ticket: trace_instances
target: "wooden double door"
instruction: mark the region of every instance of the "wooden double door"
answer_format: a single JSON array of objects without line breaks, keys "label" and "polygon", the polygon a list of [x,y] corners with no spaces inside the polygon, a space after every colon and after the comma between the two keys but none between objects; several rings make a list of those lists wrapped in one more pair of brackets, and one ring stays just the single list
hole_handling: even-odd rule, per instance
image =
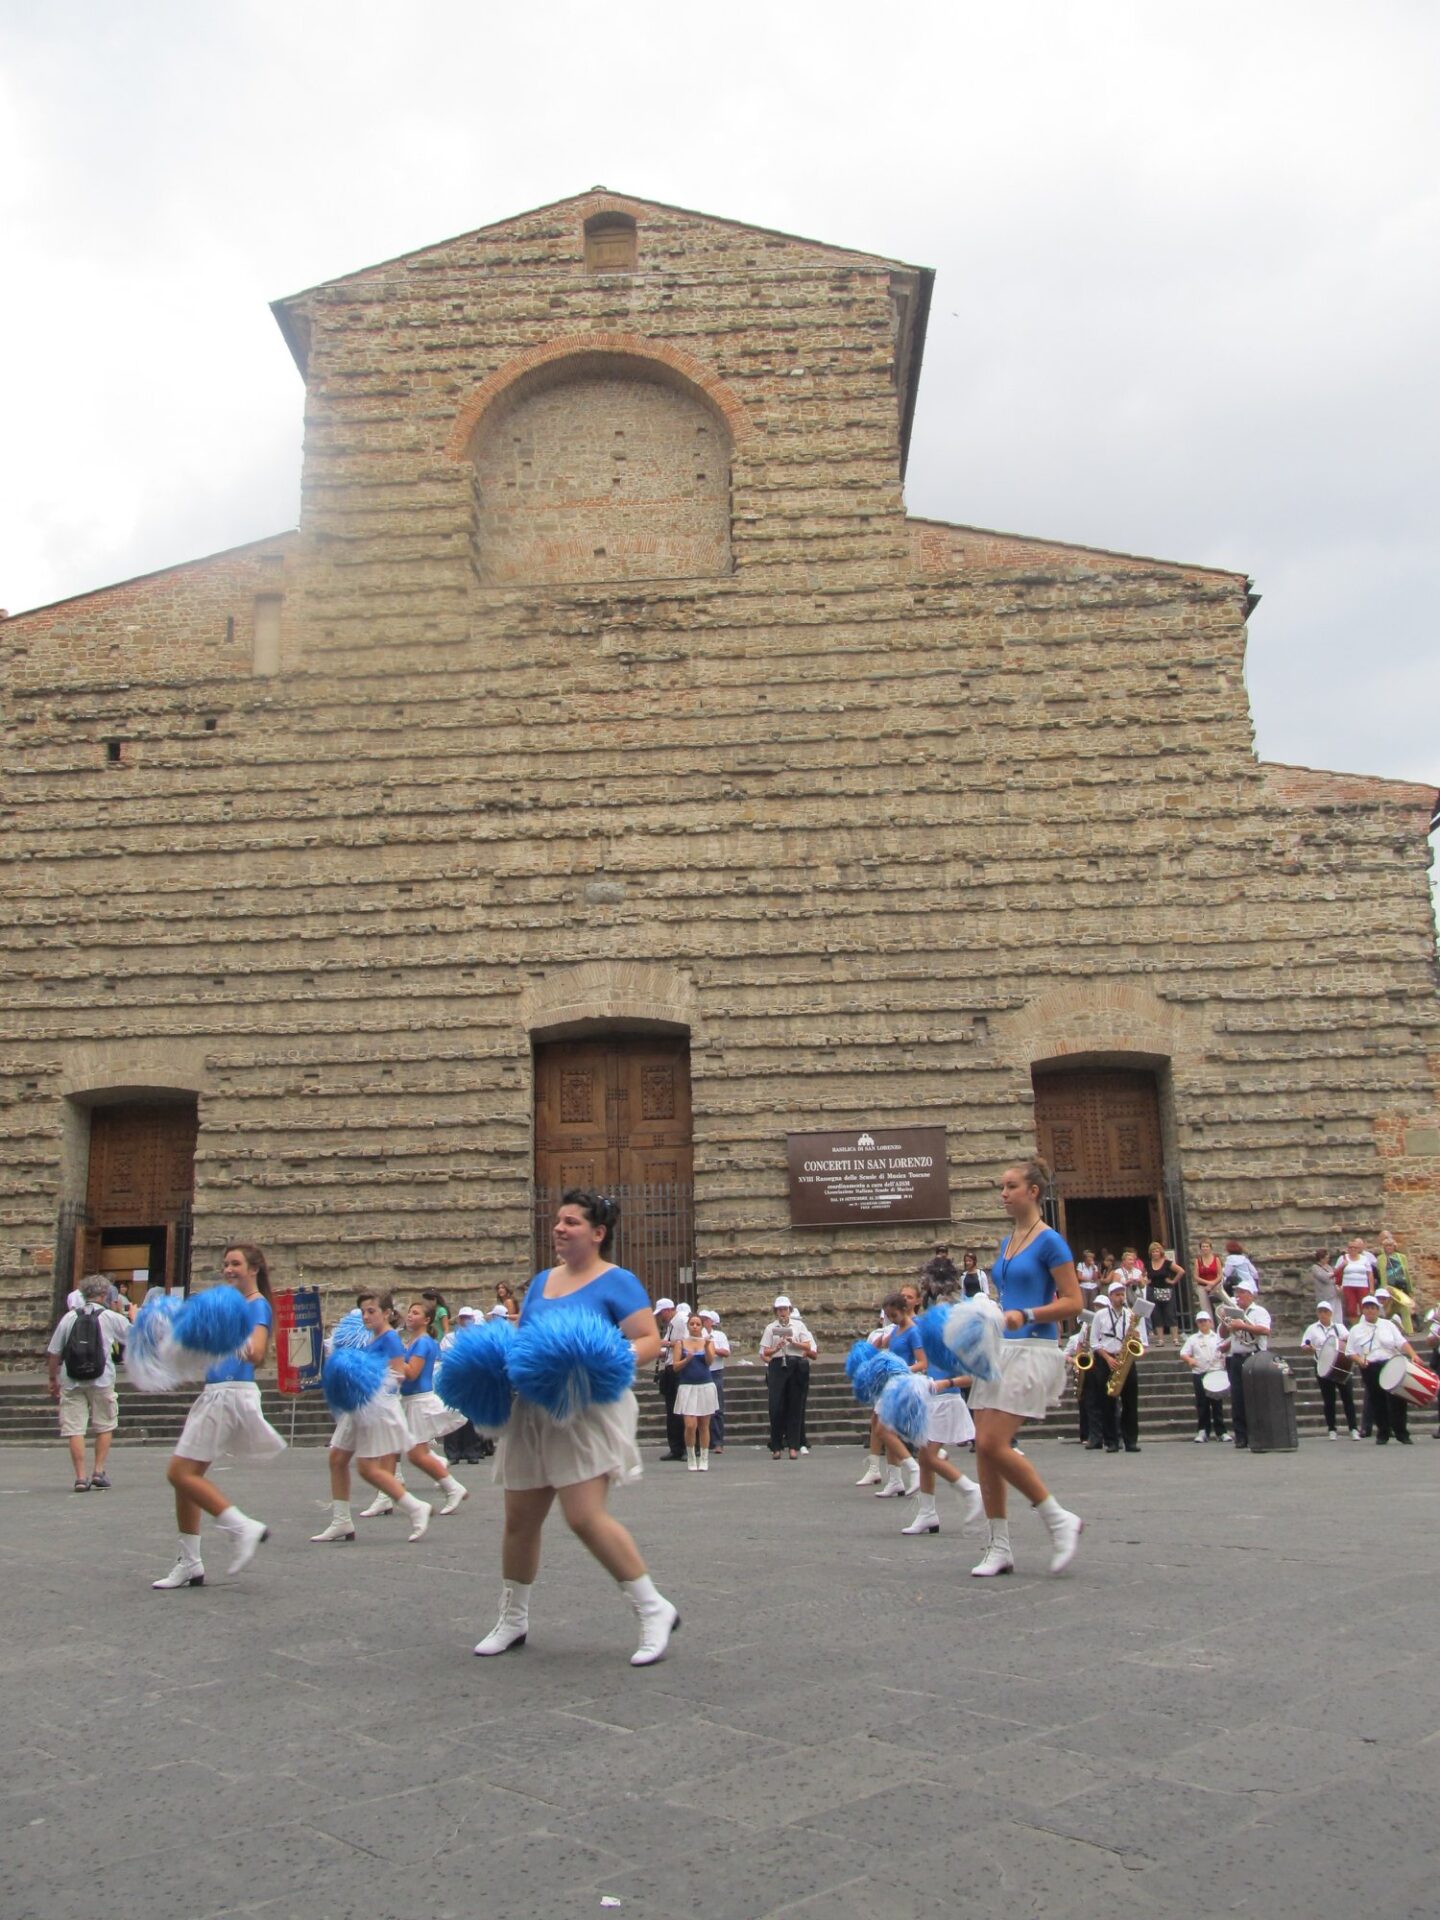
[{"label": "wooden double door", "polygon": [[130,1277],[137,1271],[148,1272],[151,1284],[189,1285],[189,1224],[194,1188],[194,1165],[198,1131],[197,1103],[190,1100],[158,1103],[127,1103],[96,1107],[90,1115],[88,1172],[84,1229],[76,1238],[76,1278],[99,1271],[112,1276],[137,1304],[146,1289]]},{"label": "wooden double door", "polygon": [[1158,1085],[1153,1072],[1109,1067],[1037,1072],[1034,1076],[1036,1130],[1040,1151],[1052,1168],[1064,1231],[1075,1250],[1107,1248],[1117,1256],[1127,1243],[1143,1254],[1150,1238],[1166,1240],[1162,1135]]},{"label": "wooden double door", "polygon": [[617,1187],[688,1186],[693,1177],[691,1101],[688,1040],[679,1036],[615,1033],[588,1039],[558,1041],[538,1045],[535,1054],[535,1182],[544,1189],[584,1186],[603,1191]]}]

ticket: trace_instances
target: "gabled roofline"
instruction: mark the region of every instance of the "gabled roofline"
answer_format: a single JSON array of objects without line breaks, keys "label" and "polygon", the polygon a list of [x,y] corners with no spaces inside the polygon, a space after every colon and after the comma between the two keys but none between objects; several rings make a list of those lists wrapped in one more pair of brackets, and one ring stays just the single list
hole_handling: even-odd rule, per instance
[{"label": "gabled roofline", "polygon": [[298,534],[298,528],[288,528],[280,532],[188,560],[175,563],[54,600],[17,611],[6,616],[4,624],[134,586],[244,553],[251,549],[272,546],[278,541],[292,539]]},{"label": "gabled roofline", "polygon": [[[1070,552],[1120,559],[1180,571],[1212,574],[1220,578],[1237,581],[1250,588],[1250,577],[1243,571],[1180,561],[1032,534],[1028,535],[965,523],[949,522],[927,516],[906,514],[907,523],[918,526],[932,526],[947,530],[1006,540],[1037,547],[1058,548]],[[1259,596],[1252,596],[1257,605]]]}]

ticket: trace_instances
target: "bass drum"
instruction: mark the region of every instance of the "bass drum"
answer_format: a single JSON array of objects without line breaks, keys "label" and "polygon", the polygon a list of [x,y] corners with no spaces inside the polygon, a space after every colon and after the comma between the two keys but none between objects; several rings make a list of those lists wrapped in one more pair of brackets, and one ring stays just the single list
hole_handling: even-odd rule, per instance
[{"label": "bass drum", "polygon": [[1404,1399],[1410,1404],[1420,1408],[1432,1407],[1440,1394],[1440,1375],[1411,1361],[1403,1355],[1396,1355],[1380,1369],[1379,1384],[1386,1392]]},{"label": "bass drum", "polygon": [[1230,1390],[1230,1381],[1228,1370],[1224,1368],[1217,1368],[1205,1372],[1201,1377],[1202,1389],[1212,1398],[1217,1399],[1227,1396]]}]

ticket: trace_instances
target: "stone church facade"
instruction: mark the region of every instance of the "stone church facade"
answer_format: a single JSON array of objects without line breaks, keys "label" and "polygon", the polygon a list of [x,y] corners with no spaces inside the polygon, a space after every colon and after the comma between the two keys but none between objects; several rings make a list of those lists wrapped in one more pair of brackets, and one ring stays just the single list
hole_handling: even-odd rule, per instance
[{"label": "stone church facade", "polygon": [[[1240,1236],[1277,1283],[1303,1275],[1314,1246],[1392,1226],[1433,1292],[1440,1281],[1440,1027],[1428,871],[1433,788],[1256,762],[1243,672],[1250,585],[1243,575],[908,517],[902,490],[931,286],[924,269],[597,190],[276,302],[275,313],[305,381],[305,465],[299,530],[5,620],[1,629],[6,747],[3,1290],[7,1353],[31,1353],[73,1273],[99,1265],[205,1276],[236,1234],[266,1245],[279,1283],[437,1285],[455,1300],[528,1275],[549,1190],[580,1177],[633,1194],[631,1256],[657,1292],[691,1284],[747,1319],[781,1286],[836,1322],[917,1268],[936,1236],[994,1247],[997,1169],[1039,1140],[1058,1170],[1062,1224],[1077,1242]],[[908,1125],[946,1128],[952,1222],[792,1228],[786,1133]]]}]

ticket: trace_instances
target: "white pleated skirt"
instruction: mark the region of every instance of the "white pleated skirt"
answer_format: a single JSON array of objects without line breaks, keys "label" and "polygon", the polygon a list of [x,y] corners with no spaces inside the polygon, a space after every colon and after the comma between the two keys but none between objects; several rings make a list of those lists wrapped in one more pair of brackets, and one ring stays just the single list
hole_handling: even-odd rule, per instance
[{"label": "white pleated skirt", "polygon": [[935,1394],[931,1397],[926,1434],[927,1442],[947,1446],[961,1446],[974,1439],[975,1429],[970,1409],[963,1397],[958,1391]]},{"label": "white pleated skirt", "polygon": [[617,1402],[592,1407],[561,1426],[537,1406],[517,1396],[508,1422],[498,1438],[493,1478],[506,1489],[517,1491],[565,1487],[604,1476],[614,1484],[638,1479],[643,1469],[637,1444],[638,1402],[628,1389]]},{"label": "white pleated skirt", "polygon": [[977,1379],[970,1390],[969,1403],[971,1414],[990,1407],[1032,1421],[1043,1420],[1049,1407],[1058,1405],[1064,1392],[1066,1373],[1059,1342],[1033,1339],[1002,1342],[1000,1377],[987,1383]]},{"label": "white pleated skirt", "polygon": [[713,1382],[698,1384],[682,1384],[678,1389],[675,1402],[676,1415],[693,1417],[712,1415],[718,1410],[719,1401],[717,1389]]},{"label": "white pleated skirt", "polygon": [[465,1416],[448,1406],[433,1391],[401,1396],[401,1406],[411,1437],[411,1445],[430,1443],[456,1431],[465,1424]]},{"label": "white pleated skirt", "polygon": [[328,1445],[363,1458],[372,1459],[394,1454],[403,1456],[415,1444],[403,1413],[399,1393],[389,1392],[359,1411],[340,1415]]},{"label": "white pleated skirt", "polygon": [[285,1441],[264,1417],[258,1384],[240,1381],[207,1384],[191,1407],[174,1453],[186,1459],[208,1462],[221,1458],[263,1460],[272,1458],[287,1447]]}]

